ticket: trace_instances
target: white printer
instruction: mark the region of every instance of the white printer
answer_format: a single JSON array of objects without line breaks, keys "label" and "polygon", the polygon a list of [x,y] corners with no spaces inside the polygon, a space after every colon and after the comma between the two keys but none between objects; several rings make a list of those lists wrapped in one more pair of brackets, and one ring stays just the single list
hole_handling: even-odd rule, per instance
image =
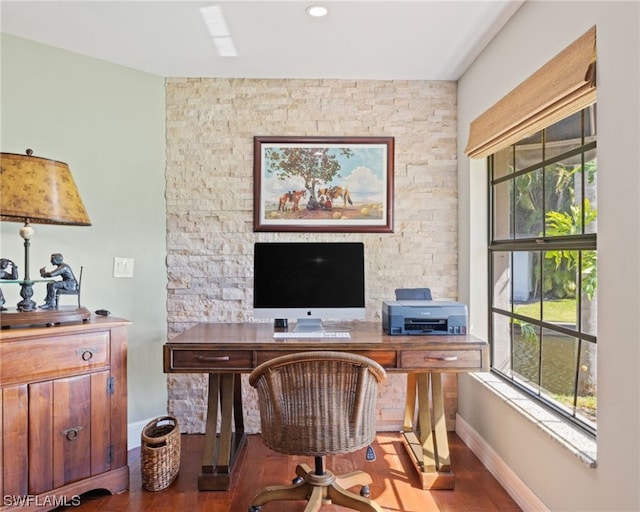
[{"label": "white printer", "polygon": [[396,301],[383,302],[382,309],[382,319],[384,331],[391,335],[460,335],[467,334],[467,327],[468,317],[466,305],[457,302],[433,300],[398,300]]}]

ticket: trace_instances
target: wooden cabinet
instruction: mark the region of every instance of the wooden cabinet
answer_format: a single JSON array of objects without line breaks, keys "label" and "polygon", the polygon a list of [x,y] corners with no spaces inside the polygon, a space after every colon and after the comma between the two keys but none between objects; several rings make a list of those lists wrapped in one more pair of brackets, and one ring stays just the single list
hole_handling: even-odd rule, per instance
[{"label": "wooden cabinet", "polygon": [[1,512],[54,509],[59,506],[76,504],[78,495],[93,489],[105,489],[114,494],[129,489],[129,472],[127,461],[127,398],[126,365],[128,320],[98,317],[87,322],[49,327],[0,330],[0,470]]}]

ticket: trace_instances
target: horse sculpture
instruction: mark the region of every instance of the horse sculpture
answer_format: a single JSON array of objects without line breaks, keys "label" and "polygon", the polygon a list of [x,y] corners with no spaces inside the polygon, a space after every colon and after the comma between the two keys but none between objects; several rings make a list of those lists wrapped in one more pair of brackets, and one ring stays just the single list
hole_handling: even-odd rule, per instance
[{"label": "horse sculpture", "polygon": [[351,206],[353,203],[348,189],[338,186],[333,186],[333,187],[321,189],[318,192],[319,196],[325,195],[329,197],[333,201],[338,198],[342,198],[344,203],[344,207],[346,208],[348,202]]},{"label": "horse sculpture", "polygon": [[288,202],[292,202],[292,211],[296,211],[299,210],[299,203],[301,198],[306,197],[306,190],[299,190],[297,191],[289,191],[284,194],[279,198],[279,202],[278,211],[286,211],[286,206]]}]

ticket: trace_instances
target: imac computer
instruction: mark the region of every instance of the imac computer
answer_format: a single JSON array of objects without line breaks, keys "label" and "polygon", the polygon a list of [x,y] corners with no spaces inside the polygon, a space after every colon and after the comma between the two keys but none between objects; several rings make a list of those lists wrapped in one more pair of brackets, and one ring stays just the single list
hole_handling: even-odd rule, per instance
[{"label": "imac computer", "polygon": [[364,247],[363,243],[342,242],[330,243],[300,242],[296,243],[254,243],[254,318],[289,319],[296,320],[295,332],[319,332],[323,330],[322,320],[365,319],[365,280]]}]

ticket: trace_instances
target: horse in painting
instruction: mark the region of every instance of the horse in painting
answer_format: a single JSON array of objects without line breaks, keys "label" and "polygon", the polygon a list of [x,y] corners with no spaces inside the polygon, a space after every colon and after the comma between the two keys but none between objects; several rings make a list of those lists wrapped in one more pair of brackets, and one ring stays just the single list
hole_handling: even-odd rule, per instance
[{"label": "horse in painting", "polygon": [[299,210],[299,203],[302,198],[306,196],[306,190],[300,190],[296,191],[289,191],[280,196],[279,201],[278,211],[287,211],[287,203],[291,201],[292,205],[291,211],[295,211]]},{"label": "horse in painting", "polygon": [[320,189],[318,192],[319,196],[323,195],[329,197],[332,201],[332,202],[339,198],[342,198],[345,209],[347,205],[347,201],[351,206],[353,203],[348,189],[338,186],[332,186],[334,187]]}]

